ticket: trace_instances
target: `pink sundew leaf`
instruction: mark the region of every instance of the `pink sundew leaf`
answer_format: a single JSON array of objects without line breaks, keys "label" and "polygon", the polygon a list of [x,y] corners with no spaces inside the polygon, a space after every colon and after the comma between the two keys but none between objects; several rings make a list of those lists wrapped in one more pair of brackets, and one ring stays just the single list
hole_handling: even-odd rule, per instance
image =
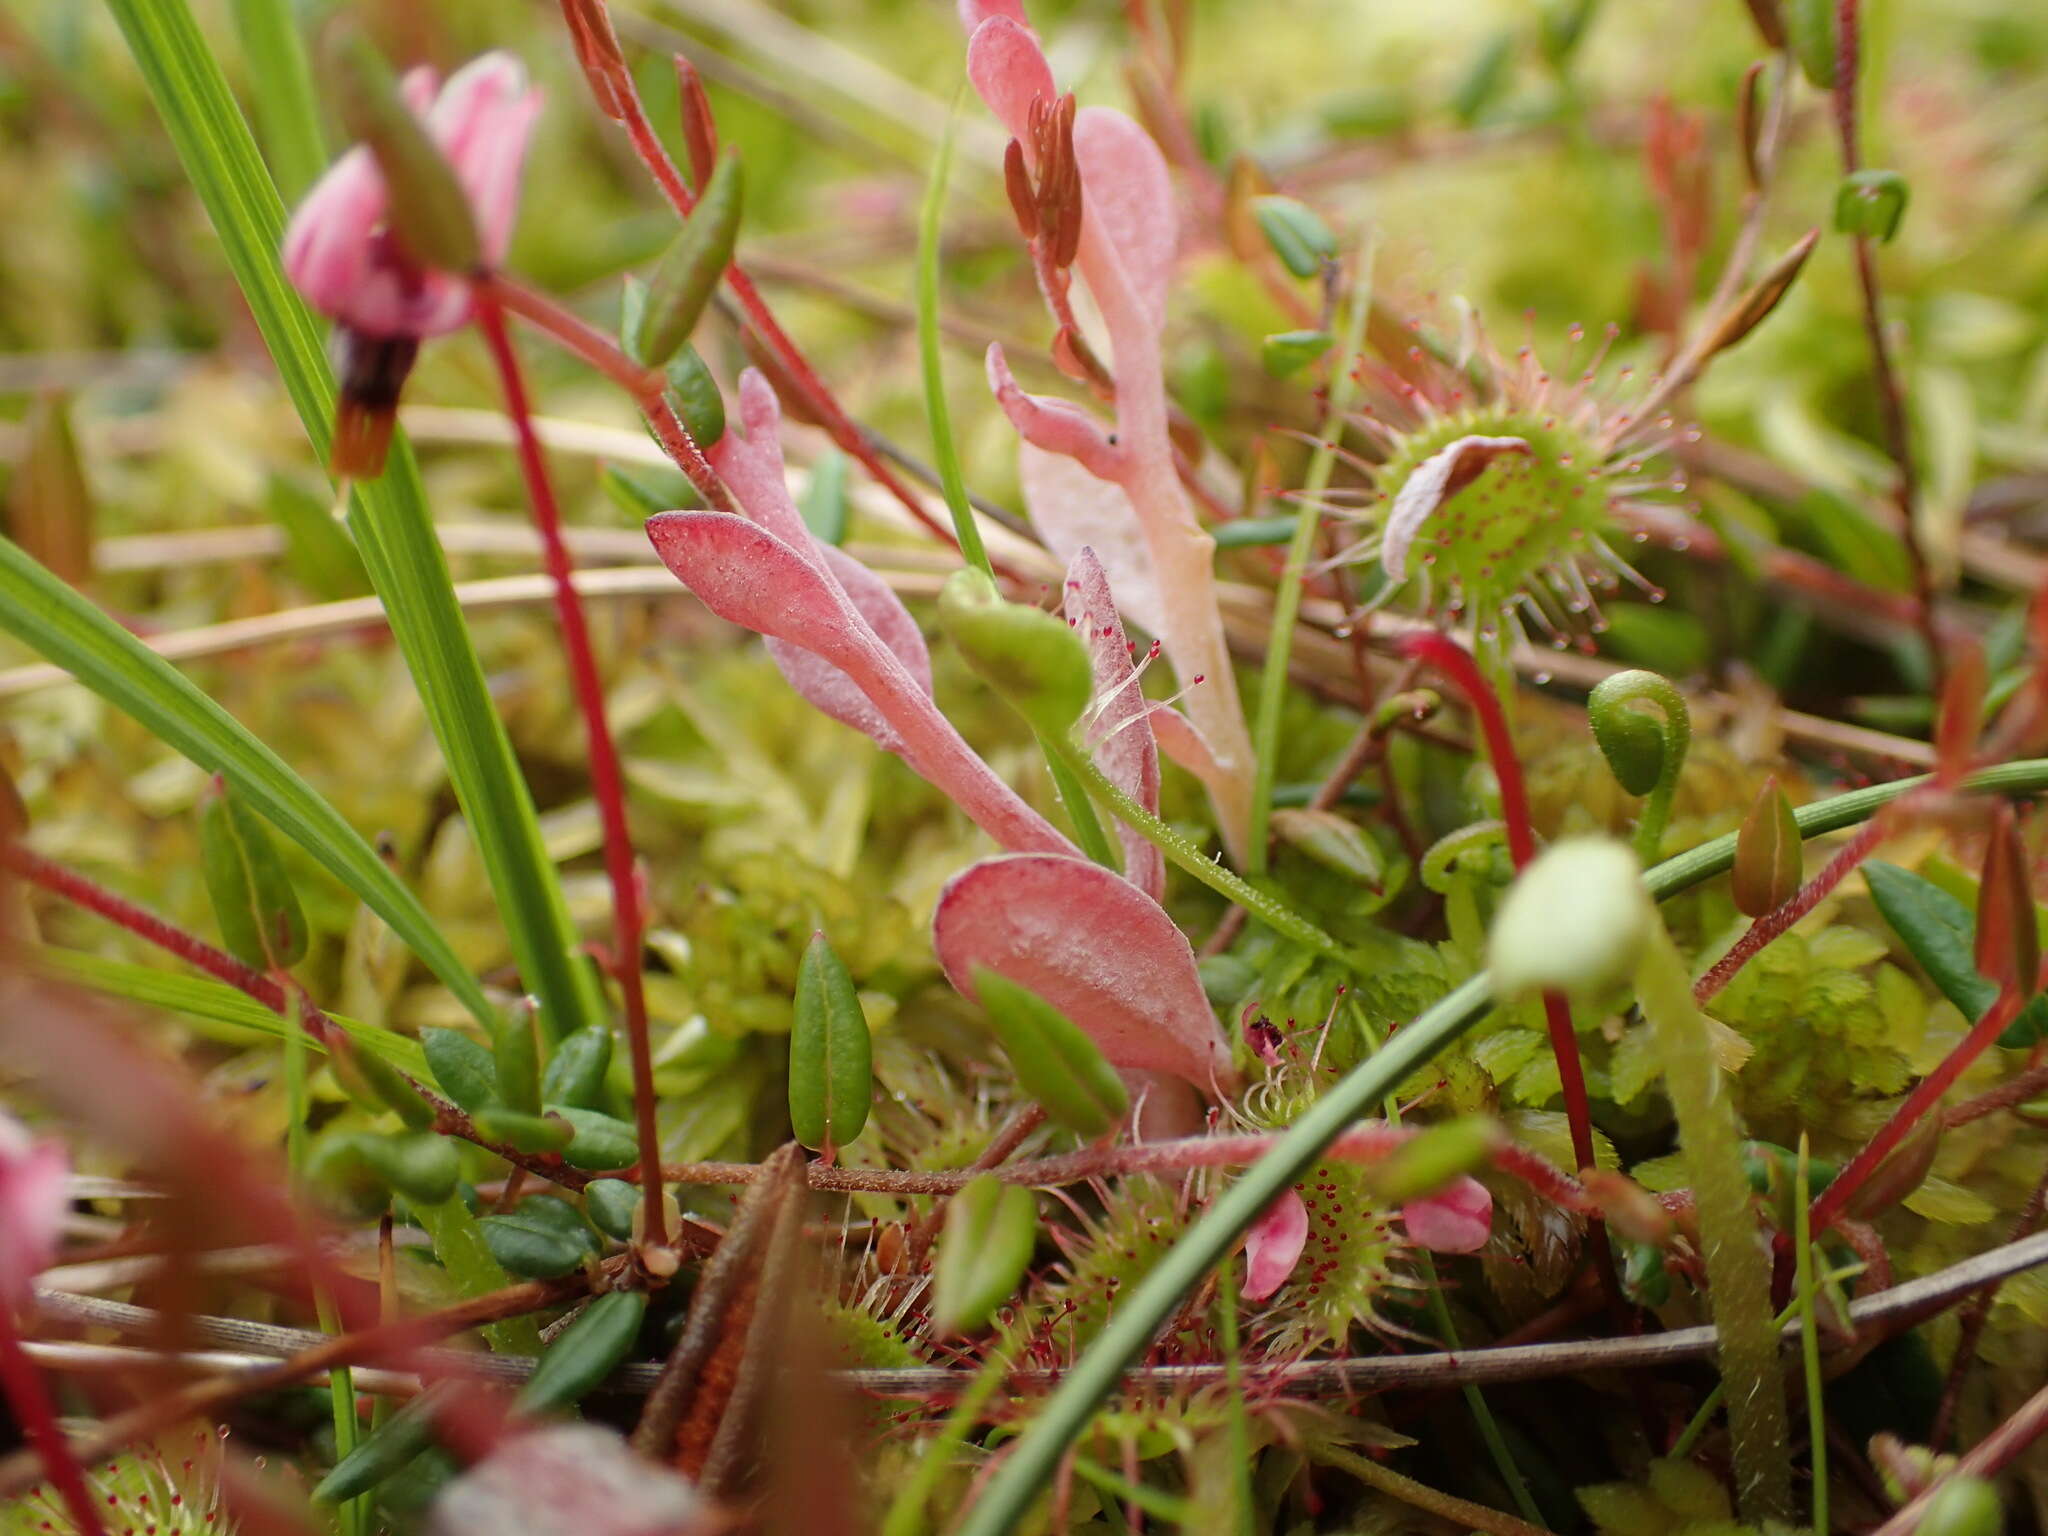
[{"label": "pink sundew leaf", "polygon": [[[1106,776],[1147,810],[1157,813],[1160,787],[1158,752],[1148,717],[1150,708],[1139,686],[1127,637],[1113,599],[1109,578],[1093,549],[1084,545],[1068,567],[1064,612],[1088,645],[1094,672],[1094,709],[1087,730],[1087,747]],[[1123,851],[1125,877],[1157,902],[1166,888],[1163,854],[1136,830],[1119,822],[1116,828]]]},{"label": "pink sundew leaf", "polygon": [[1020,19],[999,12],[980,22],[970,38],[967,64],[969,76],[978,94],[1014,138],[1018,139],[1030,154],[1032,139],[1029,127],[1030,104],[1039,97],[1051,101],[1057,94],[1052,72],[1035,37]]},{"label": "pink sundew leaf", "polygon": [[1242,1293],[1245,1301],[1260,1302],[1272,1296],[1293,1272],[1306,1244],[1310,1220],[1303,1200],[1291,1187],[1276,1198],[1246,1232],[1245,1245],[1247,1264]]},{"label": "pink sundew leaf", "polygon": [[1407,1204],[1402,1208],[1403,1222],[1410,1241],[1422,1247],[1442,1253],[1472,1253],[1483,1247],[1491,1235],[1492,1194],[1474,1178],[1462,1175],[1436,1194]]},{"label": "pink sundew leaf", "polygon": [[1016,384],[1000,343],[990,345],[985,360],[990,386],[1004,412],[1025,442],[1052,454],[1074,460],[1096,478],[1106,481],[1117,481],[1126,468],[1126,458],[1112,440],[1108,429],[1086,409],[1053,397],[1028,394]]},{"label": "pink sundew leaf", "polygon": [[1127,493],[1119,486],[1096,477],[1072,459],[1025,442],[1019,448],[1019,479],[1028,514],[1048,551],[1069,565],[1084,547],[1092,548],[1100,559],[1123,612],[1150,634],[1161,635],[1164,611],[1143,531]]},{"label": "pink sundew leaf", "polygon": [[1454,441],[1411,471],[1387,512],[1383,526],[1380,561],[1390,582],[1406,580],[1408,553],[1426,520],[1446,501],[1483,472],[1496,459],[1508,453],[1531,454],[1530,444],[1518,437],[1467,436]]},{"label": "pink sundew leaf", "polygon": [[1086,198],[1084,218],[1094,220],[1119,258],[1134,295],[1140,300],[1155,329],[1163,324],[1169,285],[1178,245],[1179,225],[1167,164],[1155,141],[1130,117],[1113,109],[1091,106],[1078,112],[1074,127],[1074,149]]},{"label": "pink sundew leaf", "polygon": [[[796,691],[822,713],[865,734],[889,752],[902,751],[902,739],[851,677],[837,666],[797,643],[770,635],[764,643],[775,664]],[[902,664],[926,697],[932,692],[930,657],[924,636],[904,605],[884,580],[843,550],[819,545],[818,551],[857,611]]]},{"label": "pink sundew leaf", "polygon": [[974,969],[983,965],[1040,995],[1091,1037],[1114,1066],[1172,1074],[1209,1093],[1232,1085],[1234,1070],[1203,991],[1189,942],[1158,904],[1112,871],[1077,858],[1027,854],[983,860],[956,876],[943,888],[933,920],[935,952],[954,987],[972,999]]}]

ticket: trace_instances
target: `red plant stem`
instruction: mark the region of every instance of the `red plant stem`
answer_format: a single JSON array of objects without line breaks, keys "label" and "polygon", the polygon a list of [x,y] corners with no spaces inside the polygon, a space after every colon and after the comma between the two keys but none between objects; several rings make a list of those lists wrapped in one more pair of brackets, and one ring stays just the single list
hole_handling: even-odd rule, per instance
[{"label": "red plant stem", "polygon": [[59,1423],[41,1375],[23,1348],[8,1298],[0,1297],[0,1386],[22,1430],[39,1457],[46,1475],[65,1503],[78,1536],[104,1536],[104,1528],[84,1471]]},{"label": "red plant stem", "polygon": [[[932,1196],[952,1195],[979,1173],[990,1173],[1003,1182],[1034,1188],[1051,1188],[1106,1177],[1139,1174],[1167,1177],[1199,1169],[1245,1167],[1260,1159],[1278,1139],[1272,1134],[1191,1137],[1167,1142],[1086,1147],[1063,1155],[975,1168],[933,1171],[829,1166],[813,1161],[804,1166],[810,1188],[820,1191]],[[1535,1152],[1504,1141],[1488,1150],[1489,1163],[1564,1208],[1583,1213],[1597,1209],[1579,1181]],[[1324,1154],[1324,1158],[1370,1165],[1379,1162],[1418,1132],[1374,1121],[1345,1132]],[[663,1179],[679,1184],[745,1186],[760,1178],[761,1165],[735,1162],[703,1162],[665,1166]],[[636,1170],[611,1176],[634,1180]]]},{"label": "red plant stem", "polygon": [[1925,1489],[1876,1530],[1873,1536],[1907,1536],[1923,1528],[1921,1522],[1935,1496],[1952,1482],[1967,1478],[1994,1479],[2048,1429],[2048,1387],[2043,1387],[2001,1425],[1956,1462],[1948,1474]]},{"label": "red plant stem", "polygon": [[[81,874],[35,853],[17,841],[0,840],[0,866],[40,887],[50,891],[136,935],[284,1015],[290,1005],[283,988],[273,979],[250,968],[231,956]],[[315,1013],[308,1016],[309,1034],[326,1041],[332,1028],[323,1015]]]},{"label": "red plant stem", "polygon": [[2004,1031],[2027,1000],[2027,992],[2008,985],[1940,1065],[1917,1085],[1882,1127],[1814,1201],[1811,1208],[1812,1230],[1820,1233],[1845,1212],[1850,1199],[1884,1160],[1922,1120],[1932,1113],[1940,1098]]},{"label": "red plant stem", "polygon": [[1723,989],[1752,957],[1802,919],[1843,881],[1883,841],[1889,830],[1889,814],[1908,802],[1904,798],[1872,817],[1815,877],[1778,908],[1755,920],[1723,957],[1694,985],[1694,1002],[1703,1005]]},{"label": "red plant stem", "polygon": [[544,295],[499,273],[477,279],[476,293],[487,292],[505,310],[520,316],[631,393],[665,452],[690,481],[709,509],[729,512],[734,510],[725,486],[687,428],[667,402],[663,374],[638,364],[600,331]]},{"label": "red plant stem", "polygon": [[[1893,362],[1884,327],[1879,287],[1869,235],[1852,234],[1852,248],[1887,450],[1897,469],[1896,496],[1901,518],[1899,533],[1911,567],[1918,622],[1937,694],[1947,665],[1937,626],[1933,575],[1914,517],[1919,494],[1903,383]],[[1861,166],[1856,95],[1860,61],[1860,0],[1838,0],[1836,11],[1837,53],[1833,103],[1844,174],[1853,175]]]},{"label": "red plant stem", "polygon": [[[573,566],[563,537],[560,514],[532,418],[521,372],[495,290],[481,284],[476,292],[475,317],[498,367],[543,550],[543,563],[554,585],[556,612],[572,682],[585,727],[593,791],[603,828],[604,858],[613,899],[613,970],[621,988],[634,1086],[636,1124],[642,1167],[658,1167],[659,1149],[651,1044],[641,967],[643,920],[640,885],[626,814],[623,773],[605,714],[603,687],[591,645],[586,618],[573,583]],[[665,1246],[667,1238],[661,1181],[652,1179],[646,1186],[644,1239],[653,1249]]]},{"label": "red plant stem", "polygon": [[[958,548],[954,534],[889,468],[858,424],[853,421],[777,321],[747,273],[735,262],[726,269],[726,279],[760,340],[777,356],[808,408],[840,448],[855,458],[919,523],[950,548]],[[607,70],[606,79],[632,146],[679,217],[687,219],[697,201],[656,134],[632,77],[622,64]]]}]

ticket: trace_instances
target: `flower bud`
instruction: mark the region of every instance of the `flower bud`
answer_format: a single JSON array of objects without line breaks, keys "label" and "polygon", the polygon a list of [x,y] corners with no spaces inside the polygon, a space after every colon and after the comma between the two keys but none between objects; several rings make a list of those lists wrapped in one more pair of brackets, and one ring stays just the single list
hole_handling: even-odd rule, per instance
[{"label": "flower bud", "polygon": [[974,671],[1044,735],[1063,741],[1088,705],[1093,689],[1093,669],[1084,641],[1059,618],[1038,608],[1004,601],[989,576],[969,568],[955,573],[943,586],[939,601],[940,625]]},{"label": "flower bud", "polygon": [[1865,169],[1845,177],[1838,188],[1834,211],[1834,227],[1840,232],[1873,238],[1888,243],[1895,235],[1910,198],[1909,185],[1900,173],[1887,169]]},{"label": "flower bud", "polygon": [[1803,880],[1803,844],[1792,806],[1773,776],[1761,787],[1739,829],[1731,878],[1731,888],[1737,910],[1754,919],[1778,908],[1798,892]]},{"label": "flower bud", "polygon": [[1783,0],[1782,25],[1787,40],[1809,82],[1819,90],[1833,89],[1837,64],[1836,24],[1835,20],[1836,0]]},{"label": "flower bud", "polygon": [[1581,994],[1597,993],[1624,981],[1634,970],[1655,917],[1634,855],[1625,845],[1607,838],[1590,837],[1565,840],[1542,852],[1519,876],[1500,905],[1488,942],[1489,964],[1495,994],[1504,999],[1535,991],[1556,989]]},{"label": "flower bud", "polygon": [[2040,967],[2039,927],[2029,876],[2029,861],[2010,805],[2001,804],[1996,812],[1981,875],[1974,952],[1975,970],[2001,987],[2018,989],[2028,996],[2036,989]]}]

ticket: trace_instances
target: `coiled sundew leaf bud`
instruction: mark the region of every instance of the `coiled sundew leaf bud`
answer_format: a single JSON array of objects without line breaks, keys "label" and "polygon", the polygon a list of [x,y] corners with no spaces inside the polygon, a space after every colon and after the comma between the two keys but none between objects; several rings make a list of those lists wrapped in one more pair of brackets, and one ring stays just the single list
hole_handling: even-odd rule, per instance
[{"label": "coiled sundew leaf bud", "polygon": [[1488,944],[1489,966],[1496,994],[1504,999],[1546,989],[1582,995],[1598,994],[1626,980],[1633,973],[1655,917],[1635,856],[1624,844],[1603,837],[1563,840],[1538,855],[1511,886],[1496,915]]},{"label": "coiled sundew leaf bud", "polygon": [[1367,397],[1355,424],[1380,447],[1374,482],[1381,501],[1362,515],[1367,528],[1349,555],[1379,562],[1382,583],[1371,605],[1413,601],[1428,616],[1472,624],[1481,647],[1493,651],[1532,632],[1558,645],[1604,628],[1597,597],[1629,580],[1657,599],[1617,552],[1618,541],[1631,537],[1639,510],[1682,489],[1679,480],[1656,463],[1678,433],[1671,419],[1659,413],[1642,416],[1600,386],[1606,344],[1568,377],[1545,368],[1526,345],[1511,358],[1498,351],[1468,313],[1457,354],[1417,346],[1399,374],[1367,379]]}]

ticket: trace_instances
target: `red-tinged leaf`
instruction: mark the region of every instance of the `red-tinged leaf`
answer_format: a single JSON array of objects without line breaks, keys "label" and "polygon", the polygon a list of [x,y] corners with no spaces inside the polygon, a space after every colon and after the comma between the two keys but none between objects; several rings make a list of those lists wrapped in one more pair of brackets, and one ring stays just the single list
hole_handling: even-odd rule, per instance
[{"label": "red-tinged leaf", "polygon": [[659,514],[647,522],[648,535],[662,561],[716,615],[742,627],[801,646],[839,663],[857,644],[851,607],[822,568],[770,531],[734,514],[709,512],[678,512]]},{"label": "red-tinged leaf", "polygon": [[1487,1189],[1469,1176],[1461,1176],[1439,1194],[1409,1202],[1402,1207],[1403,1223],[1411,1243],[1442,1253],[1471,1253],[1483,1247],[1491,1235],[1492,1198]]},{"label": "red-tinged leaf", "polygon": [[1935,726],[1936,774],[1945,783],[1953,783],[1968,772],[1980,734],[1986,685],[1986,664],[1982,649],[1970,641],[1959,642],[1950,653]]},{"label": "red-tinged leaf", "polygon": [[1074,127],[1074,150],[1086,196],[1085,213],[1115,250],[1134,294],[1139,298],[1155,329],[1163,323],[1167,294],[1178,247],[1179,225],[1168,169],[1156,142],[1132,119],[1113,109],[1091,106],[1078,113]]},{"label": "red-tinged leaf", "polygon": [[[1105,775],[1149,811],[1158,812],[1160,783],[1158,752],[1149,717],[1150,708],[1136,679],[1129,642],[1115,605],[1107,572],[1091,547],[1083,546],[1068,567],[1064,612],[1087,643],[1094,671],[1094,709],[1084,732],[1088,748]],[[1117,830],[1123,851],[1126,878],[1157,901],[1163,896],[1165,881],[1164,855],[1136,830],[1119,822]]]},{"label": "red-tinged leaf", "polygon": [[2002,987],[2033,992],[2039,975],[2040,943],[2026,850],[2010,805],[2001,804],[1996,812],[1981,877],[1974,956],[1976,970]]},{"label": "red-tinged leaf", "polygon": [[938,958],[955,988],[972,998],[974,968],[983,965],[1044,998],[1092,1038],[1113,1065],[1177,1075],[1206,1091],[1233,1081],[1231,1061],[1204,994],[1188,941],[1159,905],[1126,880],[1099,866],[1074,858],[1030,854],[984,860],[955,877],[942,891],[932,925]]},{"label": "red-tinged leaf", "polygon": [[[929,697],[932,687],[930,656],[923,634],[899,598],[883,579],[843,550],[821,544],[818,551],[859,614],[907,670],[922,692]],[[812,651],[784,639],[769,637],[765,647],[783,675],[800,695],[824,714],[865,734],[886,750],[901,752],[902,739],[850,676]]]},{"label": "red-tinged leaf", "polygon": [[1098,478],[1073,460],[1026,442],[1020,445],[1018,466],[1021,490],[1033,525],[1050,554],[1069,565],[1084,547],[1092,548],[1100,558],[1124,615],[1151,634],[1162,634],[1164,608],[1137,513],[1121,486]]},{"label": "red-tinged leaf", "polygon": [[1053,99],[1057,94],[1052,72],[1037,41],[1023,21],[1002,13],[998,6],[986,6],[992,13],[977,25],[970,39],[967,64],[969,76],[978,94],[1012,135],[1028,145],[1031,141],[1030,107],[1035,98]]},{"label": "red-tinged leaf", "polygon": [[1281,1193],[1246,1232],[1245,1245],[1247,1263],[1242,1292],[1245,1301],[1260,1302],[1273,1295],[1292,1273],[1306,1244],[1310,1219],[1300,1195],[1291,1187]]}]

